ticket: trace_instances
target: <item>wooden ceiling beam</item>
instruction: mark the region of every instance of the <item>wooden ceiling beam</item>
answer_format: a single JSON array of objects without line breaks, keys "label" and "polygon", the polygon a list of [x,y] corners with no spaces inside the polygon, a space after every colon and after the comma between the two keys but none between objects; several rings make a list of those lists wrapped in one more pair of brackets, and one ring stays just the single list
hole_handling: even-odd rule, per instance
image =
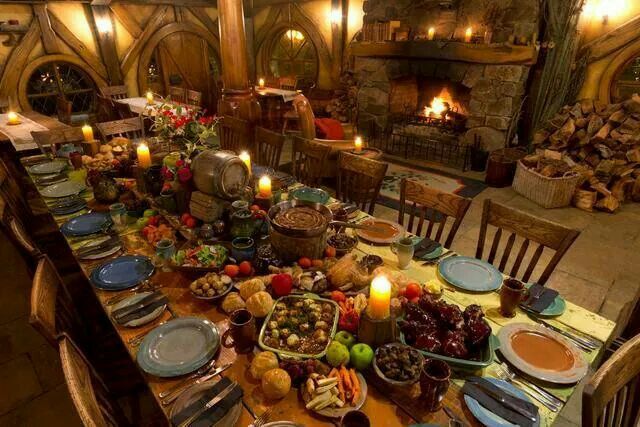
[{"label": "wooden ceiling beam", "polygon": [[128,10],[120,3],[115,3],[110,5],[112,11],[116,17],[124,27],[131,35],[134,39],[140,37],[142,29],[136,20]]},{"label": "wooden ceiling beam", "polygon": [[[90,23],[97,38],[103,62],[105,64],[110,84],[115,86],[123,83],[123,75],[121,71],[116,45],[115,36],[115,29],[111,14],[111,10],[108,5],[98,4],[93,4],[85,7],[90,9],[88,13],[91,16]],[[108,30],[98,30],[97,22],[102,22],[106,25],[110,26]]]},{"label": "wooden ceiling beam", "polygon": [[47,54],[56,54],[61,52],[57,39],[52,29],[46,4],[33,4],[33,10],[35,15],[40,26],[42,41],[44,49]]},{"label": "wooden ceiling beam", "polygon": [[121,61],[121,68],[123,73],[126,74],[132,66],[139,55],[142,49],[152,35],[163,25],[163,21],[169,6],[164,5],[157,7],[144,27],[144,29],[139,38],[136,39],[131,45]]}]

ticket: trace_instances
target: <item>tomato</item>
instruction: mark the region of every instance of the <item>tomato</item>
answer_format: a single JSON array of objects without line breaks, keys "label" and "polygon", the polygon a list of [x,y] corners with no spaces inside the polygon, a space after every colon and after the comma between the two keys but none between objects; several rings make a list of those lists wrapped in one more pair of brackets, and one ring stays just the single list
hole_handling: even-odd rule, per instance
[{"label": "tomato", "polygon": [[422,293],[422,289],[420,285],[416,283],[410,283],[406,286],[404,294],[405,295],[407,299],[412,300],[415,298],[419,298],[420,297]]},{"label": "tomato", "polygon": [[185,226],[189,228],[193,228],[196,226],[197,222],[195,218],[191,217],[189,217],[185,222]]},{"label": "tomato", "polygon": [[336,257],[336,250],[334,247],[328,246],[327,247],[324,253],[325,257],[330,258]]},{"label": "tomato", "polygon": [[160,221],[160,217],[158,216],[151,216],[153,217],[149,217],[148,225],[157,226],[159,225]]},{"label": "tomato", "polygon": [[250,276],[252,272],[252,264],[248,261],[244,261],[239,264],[239,274],[242,276]]},{"label": "tomato", "polygon": [[238,266],[234,264],[229,264],[224,267],[224,273],[228,276],[232,278],[236,277],[239,274],[240,270]]},{"label": "tomato", "polygon": [[186,221],[191,217],[190,213],[186,212],[181,215],[180,220],[182,224],[186,224]]},{"label": "tomato", "polygon": [[293,285],[293,280],[291,274],[282,273],[284,274],[277,274],[272,277],[271,286],[275,295],[278,296],[283,296],[287,295],[291,292]]},{"label": "tomato", "polygon": [[307,257],[303,257],[298,260],[298,264],[301,268],[306,269],[310,268],[312,266],[312,262],[310,258]]}]

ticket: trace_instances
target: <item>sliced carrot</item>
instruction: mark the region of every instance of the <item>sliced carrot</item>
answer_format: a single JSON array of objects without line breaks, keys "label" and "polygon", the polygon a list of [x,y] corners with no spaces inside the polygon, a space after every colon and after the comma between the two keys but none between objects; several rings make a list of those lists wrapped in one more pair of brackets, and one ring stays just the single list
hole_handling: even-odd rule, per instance
[{"label": "sliced carrot", "polygon": [[337,369],[335,368],[333,368],[328,375],[329,378],[336,376],[339,374]]},{"label": "sliced carrot", "polygon": [[359,380],[354,369],[350,369],[349,371],[351,382],[352,380],[353,387],[356,392],[358,392],[361,390]]},{"label": "sliced carrot", "polygon": [[340,373],[342,376],[345,384],[346,390],[347,388],[350,392],[353,388],[350,377],[346,368],[345,368],[343,364],[340,368]]},{"label": "sliced carrot", "polygon": [[360,390],[356,390],[353,395],[351,399],[351,405],[354,406],[355,406],[360,394]]},{"label": "sliced carrot", "polygon": [[342,401],[345,402],[345,392],[343,382],[341,377],[338,371],[336,369],[336,375],[338,379],[338,386],[339,396]]}]

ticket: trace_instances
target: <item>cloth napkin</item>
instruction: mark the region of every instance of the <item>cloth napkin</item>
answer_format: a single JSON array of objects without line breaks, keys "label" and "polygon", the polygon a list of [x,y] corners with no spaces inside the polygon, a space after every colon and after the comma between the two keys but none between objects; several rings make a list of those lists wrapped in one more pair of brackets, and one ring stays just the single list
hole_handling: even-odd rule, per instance
[{"label": "cloth napkin", "polygon": [[[220,421],[227,413],[243,396],[243,389],[237,384],[230,393],[213,407],[209,409],[198,418],[190,425],[193,427],[209,427]],[[211,388],[205,391],[201,398],[194,402],[172,417],[171,421],[174,425],[178,425],[207,404],[212,399],[224,390],[232,382],[229,378],[224,377]]]},{"label": "cloth napkin", "polygon": [[[471,397],[478,401],[483,407],[507,421],[523,427],[533,427],[534,423],[529,419],[516,412],[509,409],[484,392],[481,388],[469,381],[466,381],[462,389],[462,393]],[[539,415],[537,407],[531,403],[520,399],[526,406],[535,411],[535,412],[539,418]],[[498,388],[485,379],[477,377],[473,381],[482,382],[489,387]],[[501,393],[508,394],[501,390],[500,390]],[[510,394],[509,394],[511,397],[516,397]]]},{"label": "cloth napkin", "polygon": [[529,297],[521,304],[526,308],[537,313],[541,313],[553,303],[555,299],[559,294],[556,290],[551,289],[538,284],[534,284],[528,289],[529,295],[539,295],[539,297],[534,299]]},{"label": "cloth napkin", "polygon": [[130,314],[118,318],[114,316],[118,311],[126,309],[128,307],[124,307],[114,311],[111,316],[116,320],[116,322],[121,325],[125,325],[130,322],[144,317],[150,314],[158,308],[169,303],[167,296],[162,296],[149,305],[145,307]]},{"label": "cloth napkin", "polygon": [[438,248],[441,247],[441,244],[429,238],[425,238],[414,244],[414,258],[421,259],[427,255],[431,253]]}]

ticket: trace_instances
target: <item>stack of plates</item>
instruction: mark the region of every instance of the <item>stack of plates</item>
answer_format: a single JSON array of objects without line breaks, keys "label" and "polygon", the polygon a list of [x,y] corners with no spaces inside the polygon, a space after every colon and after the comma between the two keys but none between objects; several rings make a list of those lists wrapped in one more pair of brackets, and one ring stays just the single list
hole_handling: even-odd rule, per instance
[{"label": "stack of plates", "polygon": [[63,171],[67,167],[68,163],[66,160],[54,160],[49,162],[41,163],[29,167],[28,171],[32,174],[39,175],[46,175],[57,174]]},{"label": "stack of plates", "polygon": [[87,202],[82,198],[78,196],[73,196],[56,201],[49,209],[53,215],[67,215],[81,210],[87,207]]},{"label": "stack of plates", "polygon": [[66,180],[64,181],[47,186],[39,190],[41,195],[44,197],[53,198],[61,198],[70,196],[77,195],[86,189],[86,184],[75,181]]},{"label": "stack of plates", "polygon": [[438,270],[440,277],[448,283],[461,289],[474,292],[489,292],[497,289],[502,285],[503,277],[499,270],[492,265],[484,261],[473,258],[460,256],[456,256],[443,259],[438,266]]}]

